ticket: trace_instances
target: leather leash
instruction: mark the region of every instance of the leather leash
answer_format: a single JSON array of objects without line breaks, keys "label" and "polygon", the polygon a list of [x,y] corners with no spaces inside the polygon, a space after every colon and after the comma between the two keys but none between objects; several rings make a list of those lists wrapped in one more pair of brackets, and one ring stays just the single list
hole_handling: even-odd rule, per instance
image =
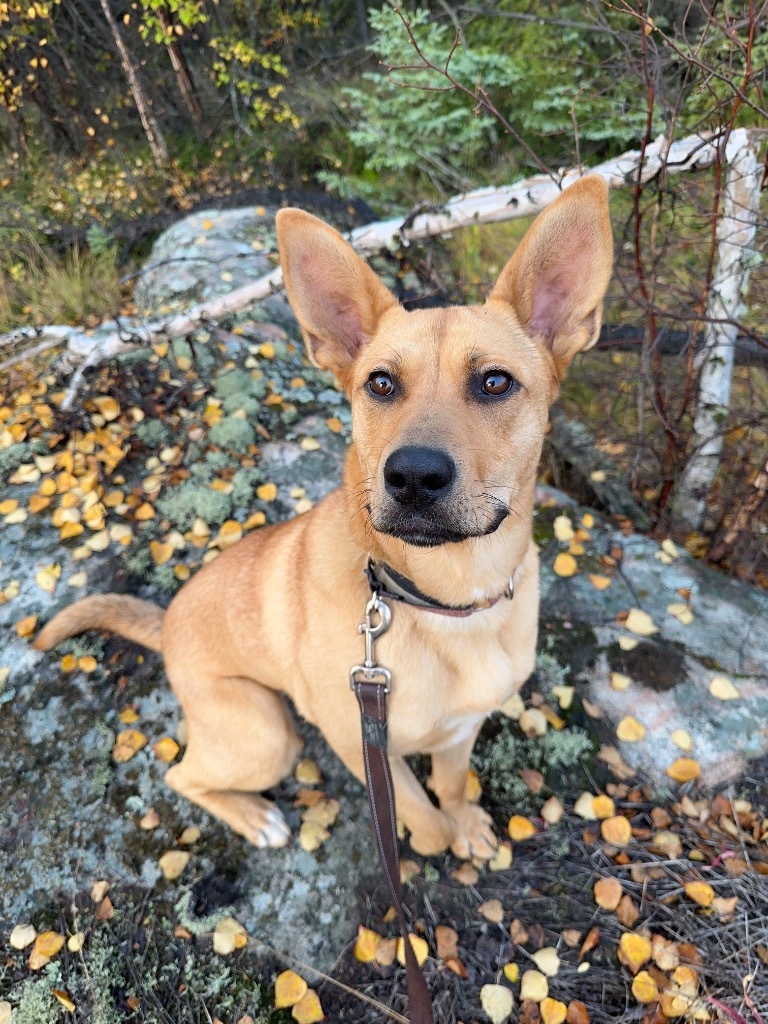
[{"label": "leather leash", "polygon": [[[350,684],[360,705],[366,783],[379,856],[399,922],[404,946],[409,1013],[412,1024],[434,1024],[432,1006],[424,976],[419,967],[411,943],[403,905],[395,805],[394,789],[387,751],[387,697],[391,689],[391,672],[374,661],[373,642],[389,627],[392,613],[387,604],[374,592],[366,608],[365,621],[358,628],[365,636],[365,662],[350,670]],[[378,623],[372,620],[378,613]]]}]

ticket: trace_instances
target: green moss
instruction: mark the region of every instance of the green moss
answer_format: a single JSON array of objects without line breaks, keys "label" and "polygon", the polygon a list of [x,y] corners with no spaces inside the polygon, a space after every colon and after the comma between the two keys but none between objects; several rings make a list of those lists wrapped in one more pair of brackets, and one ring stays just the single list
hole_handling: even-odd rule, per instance
[{"label": "green moss", "polygon": [[157,509],[179,529],[188,529],[198,516],[208,523],[221,523],[231,515],[233,507],[232,497],[220,491],[216,491],[205,485],[188,481],[162,495],[157,502]]},{"label": "green moss", "polygon": [[94,930],[87,952],[87,976],[81,980],[81,985],[85,990],[85,995],[91,1005],[91,1013],[89,1019],[92,1024],[121,1024],[123,1017],[116,1004],[119,992],[124,986],[124,961],[119,949],[111,944],[107,934]]},{"label": "green moss", "polygon": [[21,987],[13,1019],[14,1024],[51,1024],[60,1019],[61,1006],[53,995],[51,989],[62,987],[60,966],[56,961],[47,965],[38,977],[25,981]]},{"label": "green moss", "polygon": [[103,654],[104,648],[104,642],[101,636],[93,633],[89,633],[70,638],[61,644],[61,651],[64,653],[70,653],[78,658],[88,656],[92,656],[99,660]]},{"label": "green moss", "polygon": [[136,428],[135,433],[145,446],[149,448],[157,448],[168,445],[172,439],[172,434],[168,426],[159,420],[143,420]]},{"label": "green moss", "polygon": [[224,418],[212,427],[209,434],[209,439],[212,443],[239,453],[245,454],[248,450],[249,445],[255,444],[256,437],[255,430],[247,420],[237,417],[232,416]]},{"label": "green moss", "polygon": [[154,583],[164,592],[171,595],[175,594],[180,586],[180,581],[175,575],[172,565],[166,564],[155,568],[153,579]]},{"label": "green moss", "polygon": [[231,481],[233,486],[231,497],[235,508],[247,507],[254,497],[257,486],[263,481],[263,474],[259,468],[241,469],[236,472]]},{"label": "green moss", "polygon": [[30,442],[21,442],[1,451],[0,452],[0,476],[4,476],[13,472],[21,464],[32,459],[33,452],[33,448]]},{"label": "green moss", "polygon": [[151,569],[153,563],[150,552],[147,548],[136,548],[125,557],[125,567],[128,572],[133,575],[142,578],[146,578]]}]

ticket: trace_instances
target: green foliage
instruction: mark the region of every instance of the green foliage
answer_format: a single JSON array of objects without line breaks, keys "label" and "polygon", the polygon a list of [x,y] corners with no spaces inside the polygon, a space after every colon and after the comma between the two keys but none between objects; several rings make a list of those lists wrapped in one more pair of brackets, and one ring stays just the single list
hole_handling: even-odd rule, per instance
[{"label": "green foliage", "polygon": [[52,994],[52,989],[61,987],[61,971],[59,963],[53,962],[44,967],[40,975],[24,982],[18,993],[12,992],[10,997],[18,999],[13,1018],[14,1024],[45,1024],[59,1019],[60,1005]]},{"label": "green foliage", "polygon": [[243,454],[247,452],[249,446],[255,444],[256,437],[255,430],[247,420],[236,416],[230,416],[223,418],[210,429],[209,438],[211,442],[224,448]]}]

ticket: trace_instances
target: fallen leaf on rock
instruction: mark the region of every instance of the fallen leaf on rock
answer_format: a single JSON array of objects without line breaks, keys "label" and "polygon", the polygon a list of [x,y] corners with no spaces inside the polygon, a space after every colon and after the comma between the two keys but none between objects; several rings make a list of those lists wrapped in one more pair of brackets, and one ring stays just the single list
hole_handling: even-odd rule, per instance
[{"label": "fallen leaf on rock", "polygon": [[163,854],[158,860],[158,864],[165,878],[170,881],[174,880],[182,874],[191,857],[189,852],[177,850],[171,850]]},{"label": "fallen leaf on rock", "polygon": [[76,1005],[65,990],[57,989],[51,989],[51,993],[66,1010],[70,1012],[74,1012],[76,1008]]},{"label": "fallen leaf on rock", "polygon": [[610,577],[598,574],[588,574],[588,578],[593,586],[599,591],[602,591],[612,584]]},{"label": "fallen leaf on rock", "polygon": [[[304,812],[302,818],[304,822],[313,822],[325,828],[332,826],[335,822],[340,811],[340,804],[337,800],[324,797],[316,802]],[[409,867],[408,877],[402,880],[407,881],[421,870],[418,864],[413,861],[404,861]]]},{"label": "fallen leaf on rock", "polygon": [[156,742],[152,748],[155,755],[159,760],[165,763],[170,763],[175,759],[179,752],[180,748],[177,742],[169,737],[164,737]]},{"label": "fallen leaf on rock", "polygon": [[554,825],[562,819],[564,812],[564,808],[561,802],[556,796],[551,796],[544,804],[541,809],[540,814],[542,818],[547,824]]},{"label": "fallen leaf on rock", "polygon": [[550,946],[543,948],[532,954],[532,959],[538,969],[544,974],[549,977],[553,977],[557,975],[560,967],[560,960],[555,947]]},{"label": "fallen leaf on rock", "polygon": [[438,925],[435,930],[436,948],[437,956],[440,960],[458,956],[458,934],[452,927],[443,925]]},{"label": "fallen leaf on rock", "polygon": [[730,679],[723,675],[715,675],[712,680],[709,687],[709,691],[712,696],[723,701],[738,699],[741,695]]},{"label": "fallen leaf on rock", "polygon": [[190,846],[197,842],[201,835],[200,829],[194,826],[189,826],[184,829],[178,839],[178,843],[181,845]]},{"label": "fallen leaf on rock", "polygon": [[645,737],[646,733],[644,725],[632,716],[626,716],[617,724],[616,734],[620,741],[627,742],[636,742]]},{"label": "fallen leaf on rock", "polygon": [[308,435],[302,439],[299,446],[305,451],[310,452],[319,450],[321,446],[317,439]]},{"label": "fallen leaf on rock", "polygon": [[276,1008],[292,1007],[302,999],[308,989],[306,981],[294,972],[290,970],[286,970],[277,976],[275,980],[275,1000],[274,1004]]},{"label": "fallen leaf on rock", "polygon": [[601,908],[612,912],[617,909],[622,897],[622,889],[621,882],[616,878],[611,877],[599,879],[595,884],[594,889],[594,895],[595,901]]},{"label": "fallen leaf on rock", "polygon": [[646,971],[642,971],[637,974],[633,980],[631,989],[633,995],[638,1002],[642,1004],[657,1002],[659,994],[656,982],[652,976]]},{"label": "fallen leaf on rock", "polygon": [[492,984],[484,984],[480,991],[480,1000],[483,1010],[494,1024],[502,1024],[511,1015],[514,1004],[514,998],[511,990],[502,985]]},{"label": "fallen leaf on rock", "polygon": [[698,762],[690,758],[677,758],[667,769],[667,775],[675,781],[681,783],[685,783],[697,778],[701,775],[701,768]]},{"label": "fallen leaf on rock", "polygon": [[294,773],[297,782],[305,786],[316,785],[321,782],[321,775],[320,770],[316,762],[310,759],[302,759],[297,764]]},{"label": "fallen leaf on rock", "polygon": [[37,936],[36,928],[30,923],[16,925],[12,930],[9,941],[11,946],[17,950],[21,950],[32,944],[35,940]]},{"label": "fallen leaf on rock", "polygon": [[567,515],[561,514],[554,519],[553,524],[553,530],[555,538],[561,542],[568,542],[573,538],[574,534],[573,526],[571,520]]},{"label": "fallen leaf on rock", "polygon": [[491,871],[498,872],[506,870],[511,866],[513,859],[512,849],[508,843],[502,842],[499,845],[492,859],[488,861],[488,866]]},{"label": "fallen leaf on rock", "polygon": [[658,632],[658,628],[653,621],[649,614],[637,608],[633,608],[629,612],[623,626],[631,632],[639,636],[650,636]]},{"label": "fallen leaf on rock", "polygon": [[612,688],[617,691],[624,691],[630,686],[632,681],[630,677],[618,672],[612,672],[610,676],[610,684]]},{"label": "fallen leaf on rock", "polygon": [[639,641],[633,637],[621,636],[619,639],[619,643],[620,649],[626,652],[629,652],[635,649],[638,645]]},{"label": "fallen leaf on rock", "polygon": [[167,563],[173,555],[174,550],[171,544],[162,542],[155,540],[150,540],[150,551],[153,561],[156,566],[161,566]]},{"label": "fallen leaf on rock", "polygon": [[[429,950],[427,942],[422,938],[410,932],[409,937],[418,964],[421,967],[427,958]],[[401,966],[405,966],[405,950],[403,937],[397,939],[397,947],[396,957]]]},{"label": "fallen leaf on rock", "polygon": [[504,915],[504,909],[502,903],[497,899],[490,899],[481,904],[478,908],[478,913],[484,918],[492,923],[499,924],[502,922]]},{"label": "fallen leaf on rock", "polygon": [[161,819],[158,813],[154,808],[150,808],[144,816],[140,820],[139,824],[142,829],[148,831],[152,830],[158,827],[160,824]]},{"label": "fallen leaf on rock", "polygon": [[601,835],[605,841],[617,846],[626,846],[629,842],[631,838],[631,827],[629,822],[624,816],[614,816],[603,821],[601,825]]},{"label": "fallen leaf on rock", "polygon": [[256,491],[258,499],[265,502],[271,502],[276,499],[278,491],[277,484],[270,482],[259,486]]},{"label": "fallen leaf on rock", "polygon": [[605,481],[607,475],[605,471],[601,470],[595,470],[590,473],[590,481],[597,483],[601,483]]},{"label": "fallen leaf on rock", "polygon": [[689,899],[703,907],[707,907],[711,905],[715,895],[713,888],[708,883],[701,881],[692,881],[684,884],[684,890]]},{"label": "fallen leaf on rock", "polygon": [[299,1001],[294,1004],[291,1011],[291,1015],[298,1024],[315,1024],[325,1019],[320,1000],[316,992],[309,988]]},{"label": "fallen leaf on rock", "polygon": [[111,884],[106,880],[97,880],[92,886],[90,895],[93,902],[98,903],[105,897]]},{"label": "fallen leaf on rock", "polygon": [[519,815],[515,815],[510,818],[508,826],[508,831],[510,838],[514,841],[522,841],[527,839],[536,834],[536,827],[529,819]]},{"label": "fallen leaf on rock", "polygon": [[135,707],[131,706],[124,709],[119,713],[119,717],[123,724],[130,725],[135,724],[139,719],[139,715]]},{"label": "fallen leaf on rock", "polygon": [[37,624],[38,616],[36,615],[31,615],[23,618],[16,622],[15,629],[18,636],[23,639],[30,637],[34,632]]},{"label": "fallen leaf on rock", "polygon": [[35,578],[37,583],[46,593],[53,594],[55,590],[61,574],[61,566],[58,564],[50,564],[37,573]]},{"label": "fallen leaf on rock", "polygon": [[683,751],[688,752],[692,749],[693,743],[692,739],[689,733],[682,729],[677,729],[671,734],[670,738],[673,744]]},{"label": "fallen leaf on rock", "polygon": [[46,931],[37,936],[34,943],[34,950],[40,956],[49,959],[56,955],[63,948],[65,941],[65,937],[61,934],[55,931]]},{"label": "fallen leaf on rock", "polygon": [[594,816],[597,820],[603,820],[615,815],[615,805],[612,798],[604,794],[594,796],[592,808]]},{"label": "fallen leaf on rock", "polygon": [[219,921],[214,928],[213,937],[213,950],[220,955],[227,955],[247,945],[247,931],[234,917],[228,916]]},{"label": "fallen leaf on rock", "polygon": [[300,827],[299,834],[299,842],[303,849],[308,852],[314,852],[329,838],[330,834],[327,829],[317,822],[311,821],[303,821]]},{"label": "fallen leaf on rock", "polygon": [[680,553],[679,550],[674,542],[671,538],[667,538],[662,542],[661,547],[664,552],[672,558],[678,558]]},{"label": "fallen leaf on rock", "polygon": [[676,618],[684,625],[690,625],[694,620],[694,616],[687,604],[678,602],[674,602],[666,607],[667,612]]},{"label": "fallen leaf on rock", "polygon": [[564,1003],[550,997],[543,999],[540,1005],[540,1011],[542,1020],[542,1024],[562,1024],[566,1020],[567,1008]]},{"label": "fallen leaf on rock", "polygon": [[635,976],[651,957],[652,949],[651,943],[648,938],[635,932],[626,932],[621,937],[617,954],[619,959]]},{"label": "fallen leaf on rock", "polygon": [[112,753],[113,760],[118,763],[125,763],[147,744],[148,740],[147,736],[141,731],[134,729],[126,729],[118,733]]},{"label": "fallen leaf on rock", "polygon": [[520,998],[521,1001],[528,1000],[539,1003],[548,996],[549,992],[548,981],[544,974],[537,970],[528,970],[523,973],[521,981]]},{"label": "fallen leaf on rock", "polygon": [[556,557],[553,564],[553,570],[556,575],[560,577],[566,578],[574,576],[578,571],[578,564],[574,556],[567,552],[560,552]]},{"label": "fallen leaf on rock", "polygon": [[574,805],[573,809],[575,814],[585,820],[596,820],[596,815],[594,809],[594,795],[585,791],[579,796]]}]

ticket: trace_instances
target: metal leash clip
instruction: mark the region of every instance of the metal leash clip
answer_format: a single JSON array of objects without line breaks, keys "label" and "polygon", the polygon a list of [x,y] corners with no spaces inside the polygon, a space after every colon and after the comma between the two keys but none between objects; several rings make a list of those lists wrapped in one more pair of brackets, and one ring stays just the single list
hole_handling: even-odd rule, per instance
[{"label": "metal leash clip", "polygon": [[[358,625],[358,632],[365,635],[365,658],[363,664],[352,667],[350,671],[350,686],[353,690],[356,684],[361,682],[372,683],[384,686],[384,693],[391,693],[391,671],[377,664],[374,655],[374,642],[379,637],[389,628],[392,616],[391,609],[375,592],[366,605],[365,620]],[[378,621],[374,626],[373,615],[378,615]]]}]

